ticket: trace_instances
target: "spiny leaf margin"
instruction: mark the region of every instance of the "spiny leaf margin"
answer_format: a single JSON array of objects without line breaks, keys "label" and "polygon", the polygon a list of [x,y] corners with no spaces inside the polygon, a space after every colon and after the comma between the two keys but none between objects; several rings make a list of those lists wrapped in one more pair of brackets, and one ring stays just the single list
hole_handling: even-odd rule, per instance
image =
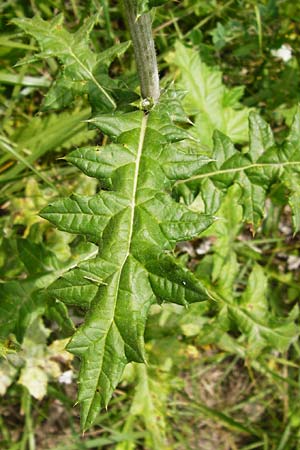
[{"label": "spiny leaf margin", "polygon": [[[95,197],[74,197],[59,200],[43,210],[40,215],[49,220],[62,230],[82,234],[99,245],[99,256],[80,265],[50,287],[49,292],[58,299],[68,304],[75,304],[90,307],[83,324],[74,335],[68,347],[70,351],[82,359],[78,398],[82,408],[82,429],[87,429],[92,425],[101,407],[106,407],[127,363],[131,361],[145,362],[144,333],[149,307],[156,301],[174,302],[182,305],[208,299],[207,291],[192,273],[178,264],[173,255],[173,249],[176,242],[199,236],[213,221],[213,217],[191,211],[188,207],[173,200],[170,195],[176,176],[176,171],[180,164],[189,166],[189,173],[197,173],[207,159],[199,154],[196,159],[194,150],[183,147],[176,152],[176,142],[187,137],[187,133],[174,125],[170,118],[175,108],[168,102],[162,101],[149,115],[139,111],[118,116],[110,133],[115,142],[97,151],[93,148],[79,149],[69,155],[67,159],[89,176],[98,178],[105,188]],[[96,123],[107,130],[107,117],[101,122],[101,115]],[[157,123],[161,126],[157,132]]]},{"label": "spiny leaf margin", "polygon": [[177,180],[175,187],[176,196],[184,196],[188,200],[184,193],[187,185],[191,192],[198,192],[205,206],[204,211],[209,214],[215,214],[219,207],[230,186],[237,183],[240,187],[242,194],[240,202],[243,208],[243,220],[253,226],[254,232],[258,228],[265,214],[265,201],[271,190],[272,186],[276,184],[284,186],[289,194],[288,200],[292,210],[293,217],[294,231],[299,231],[299,209],[298,204],[295,200],[299,194],[300,156],[300,136],[298,124],[300,120],[300,108],[296,115],[288,137],[281,145],[276,145],[270,126],[255,112],[251,112],[249,116],[249,152],[242,152],[236,149],[230,139],[218,130],[214,132],[213,141],[214,143],[210,161],[203,165],[197,174],[193,175],[186,180]]}]

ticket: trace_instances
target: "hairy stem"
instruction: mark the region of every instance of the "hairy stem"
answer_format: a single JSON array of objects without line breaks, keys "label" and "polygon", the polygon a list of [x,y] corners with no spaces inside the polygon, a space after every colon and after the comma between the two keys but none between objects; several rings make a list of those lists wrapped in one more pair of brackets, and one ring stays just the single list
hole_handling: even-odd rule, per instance
[{"label": "hairy stem", "polygon": [[154,42],[152,34],[151,18],[150,13],[146,13],[137,18],[136,11],[136,0],[124,0],[125,10],[129,28],[133,44],[137,67],[141,88],[141,93],[143,98],[152,98],[155,104],[158,100],[160,95],[158,70]]}]

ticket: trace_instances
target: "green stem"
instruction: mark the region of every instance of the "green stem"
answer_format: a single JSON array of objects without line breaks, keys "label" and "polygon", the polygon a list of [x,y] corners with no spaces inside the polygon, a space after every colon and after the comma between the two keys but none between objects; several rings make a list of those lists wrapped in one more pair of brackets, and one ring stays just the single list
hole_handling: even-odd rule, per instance
[{"label": "green stem", "polygon": [[36,450],[34,431],[33,426],[31,404],[31,398],[30,394],[26,388],[24,388],[21,400],[22,404],[22,409],[25,416],[25,426],[21,442],[20,443],[20,450]]},{"label": "green stem", "polygon": [[259,7],[256,3],[255,6],[254,6],[256,18],[257,24],[258,37],[259,51],[262,56],[263,53],[263,41],[262,26],[261,15]]},{"label": "green stem", "polygon": [[114,34],[112,28],[109,10],[108,1],[109,0],[101,0],[101,4],[103,9],[103,13],[107,35],[108,40],[112,43],[114,40]]},{"label": "green stem", "polygon": [[152,99],[155,104],[158,100],[160,95],[159,83],[159,79],[155,49],[152,33],[151,14],[147,13],[137,17],[136,12],[136,0],[124,0],[125,10],[129,28],[133,44],[137,68],[140,81],[142,98]]}]

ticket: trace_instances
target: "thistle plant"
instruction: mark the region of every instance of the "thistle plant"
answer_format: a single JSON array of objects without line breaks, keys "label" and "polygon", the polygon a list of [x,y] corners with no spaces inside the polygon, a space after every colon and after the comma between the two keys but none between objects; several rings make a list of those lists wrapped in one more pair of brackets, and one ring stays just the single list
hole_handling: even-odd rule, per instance
[{"label": "thistle plant", "polygon": [[[182,93],[170,88],[160,91],[155,49],[151,29],[151,8],[154,2],[123,0],[133,45],[140,85],[141,99],[140,108],[136,107],[137,93],[130,90],[121,79],[110,77],[108,68],[113,59],[122,55],[129,47],[129,43],[121,43],[96,55],[91,49],[88,37],[97,19],[91,17],[75,34],[64,30],[62,15],[46,23],[40,17],[14,20],[20,27],[38,41],[41,51],[35,58],[56,57],[62,68],[44,101],[44,108],[61,108],[74,101],[78,95],[87,95],[92,109],[92,115],[87,122],[107,136],[109,143],[101,147],[91,146],[77,149],[68,154],[65,159],[89,177],[97,178],[100,188],[97,194],[89,196],[77,195],[58,199],[42,210],[40,215],[61,230],[83,236],[98,247],[97,254],[65,272],[46,289],[47,297],[69,305],[76,305],[86,310],[84,322],[73,334],[67,349],[81,359],[78,401],[81,406],[82,429],[86,430],[93,424],[101,408],[107,406],[127,363],[134,361],[143,364],[148,362],[144,344],[144,334],[148,315],[152,304],[167,302],[178,304],[188,308],[189,304],[202,301],[213,302],[233,320],[252,345],[256,335],[260,350],[269,345],[285,351],[297,334],[295,326],[296,311],[280,325],[275,319],[265,322],[263,317],[223,296],[198,273],[194,273],[177,260],[174,250],[177,243],[197,238],[218,220],[216,215],[231,187],[238,186],[241,193],[239,202],[243,209],[243,220],[252,226],[253,232],[258,227],[265,213],[265,200],[274,185],[279,185],[286,190],[293,213],[295,231],[300,229],[299,194],[298,184],[300,163],[300,112],[296,117],[287,141],[277,148],[269,127],[255,112],[250,115],[250,147],[242,152],[235,148],[231,140],[219,131],[214,132],[212,152],[204,151],[195,135],[191,121],[182,108]],[[201,199],[201,206],[195,207],[195,199]]]}]

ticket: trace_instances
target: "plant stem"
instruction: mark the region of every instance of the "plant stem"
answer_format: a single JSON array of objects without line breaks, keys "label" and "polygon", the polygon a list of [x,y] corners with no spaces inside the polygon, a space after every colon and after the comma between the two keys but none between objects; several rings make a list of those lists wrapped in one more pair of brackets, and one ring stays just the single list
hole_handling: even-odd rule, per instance
[{"label": "plant stem", "polygon": [[256,3],[255,6],[254,6],[256,18],[257,24],[258,37],[259,51],[262,56],[263,53],[263,44],[262,25],[260,9]]},{"label": "plant stem", "polygon": [[151,98],[155,104],[158,100],[160,95],[158,70],[154,42],[152,34],[151,17],[150,12],[137,17],[136,12],[136,0],[124,0],[125,10],[134,50],[138,73],[140,81],[142,98]]},{"label": "plant stem", "polygon": [[25,427],[21,443],[20,444],[20,450],[24,450],[28,448],[28,450],[36,450],[35,441],[32,418],[31,403],[31,397],[27,389],[24,387],[22,397],[22,409],[25,416]]},{"label": "plant stem", "polygon": [[107,38],[110,43],[113,43],[114,39],[114,36],[111,23],[110,14],[109,9],[108,0],[101,0],[101,4],[103,9],[103,14],[105,22],[105,25],[107,33]]}]

